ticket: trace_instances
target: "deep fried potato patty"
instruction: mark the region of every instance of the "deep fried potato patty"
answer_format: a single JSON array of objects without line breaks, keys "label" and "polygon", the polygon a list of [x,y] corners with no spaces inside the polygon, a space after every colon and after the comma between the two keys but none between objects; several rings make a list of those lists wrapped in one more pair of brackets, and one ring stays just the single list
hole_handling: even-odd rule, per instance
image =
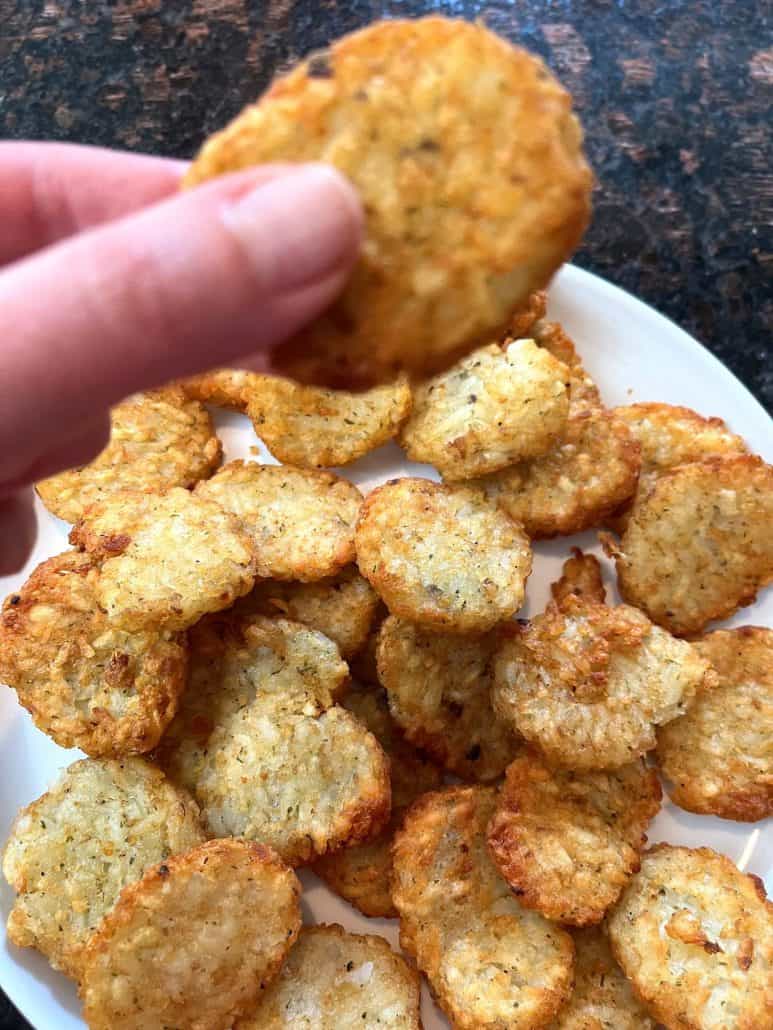
[{"label": "deep fried potato patty", "polygon": [[592,555],[585,555],[580,548],[572,548],[572,556],[564,562],[561,578],[551,585],[551,595],[557,607],[571,609],[575,601],[580,600],[601,604],[605,603],[606,593],[603,583],[600,562]]},{"label": "deep fried potato patty", "polygon": [[178,384],[186,396],[194,400],[215,406],[246,413],[252,389],[259,389],[265,376],[252,371],[229,368],[219,368],[182,380]]},{"label": "deep fried potato patty", "polygon": [[485,632],[517,611],[523,601],[525,582],[531,570],[532,557],[529,543],[519,526],[476,491],[460,487],[443,486],[424,479],[404,478],[391,481],[373,491],[363,505],[356,532],[357,561],[361,572],[371,583],[394,615],[457,633]]},{"label": "deep fried potato patty", "polygon": [[727,617],[740,607],[752,603],[758,591],[773,579],[773,468],[755,456],[729,456],[681,466],[659,475],[647,494],[635,502],[619,547],[608,536],[605,545],[616,561],[620,592],[625,600],[643,610],[654,621],[680,636],[700,632],[710,620]]},{"label": "deep fried potato patty", "polygon": [[70,542],[102,561],[95,587],[96,600],[114,624],[132,629],[160,626],[172,631],[185,629],[207,613],[224,609],[250,590],[254,582],[257,561],[251,537],[239,519],[215,503],[177,487],[162,495],[124,492],[92,505],[70,533]]},{"label": "deep fried potato patty", "polygon": [[432,17],[380,22],[340,40],[300,64],[205,145],[186,176],[190,186],[215,176],[270,161],[324,161],[338,167],[356,186],[365,210],[366,236],[360,261],[341,297],[317,321],[272,353],[272,364],[301,381],[348,388],[389,381],[400,368],[419,376],[438,371],[484,340],[494,338],[533,290],[543,287],[576,246],[588,220],[592,177],[581,150],[582,134],[568,96],[538,58],[512,46],[476,23]]},{"label": "deep fried potato patty", "polygon": [[64,748],[78,747],[94,757],[144,752],[153,749],[175,713],[186,682],[188,651],[184,635],[161,628],[127,631],[110,621],[97,605],[98,567],[92,557],[72,550],[51,558],[39,565],[19,591],[6,599],[0,617],[0,678],[16,690],[20,703],[31,713],[36,725]]},{"label": "deep fried potato patty", "polygon": [[640,611],[625,605],[613,608],[581,600],[566,600],[563,610],[552,604],[526,626],[510,626],[494,662],[493,706],[499,717],[542,751],[551,764],[581,770],[618,768],[656,746],[655,728],[683,714],[700,688],[717,680],[709,665],[690,644],[674,638],[651,623]]},{"label": "deep fried potato patty", "polygon": [[345,687],[348,671],[334,644],[320,633],[288,620],[262,618],[239,620],[225,616],[208,619],[191,631],[191,682],[178,714],[161,743],[158,759],[174,780],[187,786],[198,800],[210,831],[217,836],[241,836],[270,844],[289,864],[299,864],[347,843],[358,843],[379,832],[390,816],[389,762],[375,739],[350,713],[332,703]]},{"label": "deep fried potato patty", "polygon": [[421,794],[440,786],[442,779],[440,770],[406,741],[390,715],[384,690],[378,688],[352,690],[341,703],[358,718],[376,738],[389,758],[392,793],[392,814],[388,826],[377,838],[359,845],[343,848],[320,859],[312,868],[332,889],[369,917],[393,917],[397,915],[391,899],[391,877],[392,873],[391,846],[395,831],[401,826],[405,810]]},{"label": "deep fried potato patty", "polygon": [[552,770],[533,752],[517,757],[507,769],[505,781],[488,832],[488,846],[498,868],[517,895],[522,905],[537,910],[550,919],[577,926],[599,923],[640,864],[639,855],[646,842],[645,829],[660,807],[661,791],[657,774],[640,760],[610,772],[579,772]]},{"label": "deep fried potato patty", "polygon": [[572,931],[576,951],[575,968],[575,985],[571,996],[554,1021],[549,1024],[548,1030],[655,1030],[656,1024],[635,996],[630,985],[612,955],[606,935],[600,927]]},{"label": "deep fried potato patty", "polygon": [[359,652],[365,645],[379,605],[379,599],[372,587],[359,573],[355,565],[351,565],[335,576],[312,583],[284,582],[273,580],[259,580],[251,592],[234,606],[238,614],[259,614],[273,616],[279,615],[304,624],[326,635],[337,645],[342,656],[346,659]]},{"label": "deep fried potato patty", "polygon": [[395,841],[393,898],[400,915],[400,942],[428,978],[438,1002],[458,1030],[528,1030],[545,1025],[568,997],[572,988],[573,946],[567,933],[518,903],[486,852],[486,828],[496,806],[496,791],[483,787],[454,787],[422,797],[412,806]]},{"label": "deep fried potato patty", "polygon": [[759,627],[744,627],[734,630],[720,630],[693,641],[693,647],[710,663],[720,678],[717,688],[700,691],[685,715],[658,730],[657,758],[663,772],[670,781],[669,793],[676,804],[691,811],[751,822],[773,815],[773,629]]},{"label": "deep fried potato patty", "polygon": [[519,738],[494,714],[490,696],[492,681],[491,662],[495,646],[493,634],[480,637],[449,637],[425,630],[414,624],[390,615],[381,628],[377,650],[378,676],[387,692],[391,713],[410,742],[425,750],[446,769],[465,779],[485,782],[499,778],[519,749]]},{"label": "deep fried potato patty", "polygon": [[346,466],[394,437],[408,416],[412,405],[412,392],[407,380],[403,378],[361,393],[356,393],[301,385],[291,380],[274,376],[262,376],[249,391],[247,412],[258,435],[278,460],[306,468]]},{"label": "deep fried potato patty", "polygon": [[415,388],[413,410],[399,437],[409,459],[434,465],[447,481],[462,480],[495,471],[519,461],[544,454],[555,444],[565,429],[569,406],[567,385],[569,373],[567,367],[529,339],[518,339],[503,347],[493,344],[475,351],[443,373]]},{"label": "deep fried potato patty", "polygon": [[207,411],[194,400],[189,400],[178,386],[169,387],[132,396],[112,409],[110,414],[111,428],[109,443],[95,459],[86,465],[60,473],[37,484],[37,492],[48,510],[68,522],[76,523],[89,505],[107,498],[119,491],[134,490],[161,492],[172,487],[187,487],[210,475],[221,461],[222,449]]},{"label": "deep fried potato patty", "polygon": [[395,954],[381,936],[350,934],[338,925],[319,925],[303,929],[279,975],[252,1012],[237,1024],[236,1030],[350,1030],[356,1027],[365,1030],[421,1030],[419,977],[403,958]]},{"label": "deep fried potato patty", "polygon": [[542,317],[519,334],[533,338],[537,344],[563,363],[569,370],[569,417],[573,418],[603,408],[598,387],[585,368],[573,342],[559,323],[549,321]]},{"label": "deep fried potato patty", "polygon": [[597,525],[633,493],[636,487],[640,461],[638,447],[627,427],[606,410],[587,412],[569,419],[564,437],[551,451],[541,457],[519,463],[487,476],[470,481],[469,485],[483,489],[487,496],[515,520],[521,523],[531,538],[538,539],[580,532]]},{"label": "deep fried potato patty", "polygon": [[354,526],[363,500],[359,490],[351,483],[328,472],[236,460],[227,464],[210,480],[200,483],[196,490],[197,496],[213,501],[238,517],[252,538],[257,552],[258,574],[263,577],[308,582],[334,575],[354,559]]},{"label": "deep fried potato patty", "polygon": [[758,1030],[770,1025],[773,984],[773,909],[758,878],[742,874],[728,858],[707,848],[691,849],[660,844],[644,854],[640,871],[632,880],[609,919],[608,928],[613,951],[621,967],[654,1016],[674,1030]]},{"label": "deep fried potato patty", "polygon": [[172,1026],[192,1030],[225,1030],[255,1004],[275,976],[298,934],[301,922],[299,881],[270,848],[244,840],[212,840],[147,871],[142,880],[124,889],[115,908],[103,920],[86,948],[80,992],[84,1005],[84,1016],[91,1030],[169,1030]]},{"label": "deep fried potato patty", "polygon": [[188,792],[174,787],[160,771],[137,757],[120,760],[80,760],[66,769],[50,790],[18,813],[3,854],[3,874],[18,894],[8,920],[8,937],[17,946],[38,948],[55,968],[78,978],[82,949],[102,917],[113,907],[123,887],[140,879],[145,869],[205,840],[198,809]]}]

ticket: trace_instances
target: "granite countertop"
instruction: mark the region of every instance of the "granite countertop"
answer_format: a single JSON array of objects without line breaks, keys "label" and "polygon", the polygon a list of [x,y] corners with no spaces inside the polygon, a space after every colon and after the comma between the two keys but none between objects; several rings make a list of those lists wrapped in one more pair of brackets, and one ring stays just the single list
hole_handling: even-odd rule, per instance
[{"label": "granite countertop", "polygon": [[[207,134],[222,125],[296,57],[382,15],[403,16],[434,10],[484,20],[494,29],[542,55],[571,90],[586,130],[588,151],[598,179],[593,223],[575,262],[634,292],[691,332],[725,362],[769,410],[773,409],[771,330],[773,316],[773,153],[769,121],[773,95],[773,12],[768,0],[738,0],[728,5],[699,0],[637,0],[524,0],[508,2],[328,0],[113,0],[0,0],[0,137],[76,141],[189,158]],[[0,993],[0,1030],[26,1028]]]}]

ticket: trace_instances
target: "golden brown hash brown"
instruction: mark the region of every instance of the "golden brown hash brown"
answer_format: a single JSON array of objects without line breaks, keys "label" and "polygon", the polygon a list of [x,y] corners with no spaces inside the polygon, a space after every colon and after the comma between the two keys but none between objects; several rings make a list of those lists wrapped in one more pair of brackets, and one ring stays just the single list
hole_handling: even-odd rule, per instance
[{"label": "golden brown hash brown", "polygon": [[528,752],[516,758],[507,769],[506,776],[488,832],[488,847],[498,868],[513,889],[521,904],[561,923],[582,926],[600,922],[640,864],[640,854],[646,842],[645,829],[660,807],[661,791],[656,772],[639,760],[609,772],[597,771],[579,773],[566,770],[551,770],[534,752]]},{"label": "golden brown hash brown", "polygon": [[172,779],[187,786],[197,799],[210,832],[217,836],[240,836],[270,844],[289,864],[298,865],[343,845],[360,843],[384,828],[390,813],[389,762],[374,737],[348,712],[333,703],[346,687],[348,670],[332,641],[301,624],[256,616],[246,620],[223,616],[207,619],[191,631],[191,681],[178,714],[162,740],[157,757]]},{"label": "golden brown hash brown", "polygon": [[65,770],[49,791],[19,812],[6,844],[3,859],[3,873],[17,894],[8,922],[8,938],[19,947],[35,947],[47,957],[53,967],[76,979],[80,970],[82,949],[104,915],[112,908],[124,886],[139,879],[147,868],[205,840],[197,806],[187,792],[171,785],[160,771],[138,757],[120,760],[80,760]]},{"label": "golden brown hash brown", "polygon": [[656,1030],[656,1024],[635,996],[629,983],[612,955],[606,935],[601,927],[572,931],[576,954],[575,965],[575,985],[569,1001],[563,1006],[555,1020],[548,1025],[548,1030]]},{"label": "golden brown hash brown", "polygon": [[486,828],[496,806],[496,790],[484,787],[455,787],[422,796],[410,809],[395,842],[393,898],[400,915],[400,942],[428,979],[434,995],[457,1030],[528,1030],[546,1025],[570,994],[573,977],[573,944],[568,934],[539,915],[522,907],[496,869],[486,850]]},{"label": "golden brown hash brown", "polygon": [[457,481],[496,471],[515,462],[544,454],[556,443],[565,430],[569,406],[567,385],[569,373],[567,367],[529,339],[518,339],[503,347],[493,344],[474,351],[446,371],[415,388],[413,410],[400,435],[400,442],[410,460],[433,464],[447,481]]},{"label": "golden brown hash brown", "polygon": [[186,396],[202,403],[246,413],[250,395],[253,389],[258,388],[265,377],[257,372],[228,368],[220,368],[182,380],[178,384]]},{"label": "golden brown hash brown", "polygon": [[523,305],[516,310],[509,321],[505,334],[507,338],[516,339],[530,337],[532,328],[538,320],[544,319],[547,307],[547,290],[537,290],[530,294]]},{"label": "golden brown hash brown", "polygon": [[265,993],[255,1009],[237,1023],[236,1030],[352,1030],[356,1027],[365,1030],[421,1030],[419,975],[405,960],[393,952],[381,936],[350,934],[339,925],[318,925],[303,928],[279,975]]},{"label": "golden brown hash brown", "polygon": [[186,177],[190,186],[221,174],[272,161],[322,161],[334,165],[352,181],[362,199],[366,224],[363,253],[341,297],[315,322],[271,354],[275,367],[301,381],[346,388],[360,388],[391,380],[400,368],[418,376],[436,373],[475,346],[496,336],[533,290],[542,288],[575,248],[589,219],[592,176],[582,152],[582,131],[571,110],[571,99],[538,58],[511,46],[479,24],[431,17],[380,22],[335,42],[276,81],[259,102],[246,108],[228,127],[206,142]]},{"label": "golden brown hash brown", "polygon": [[553,601],[558,608],[566,607],[570,609],[577,600],[601,604],[605,603],[606,593],[603,583],[600,562],[592,555],[584,554],[581,549],[574,547],[572,551],[572,556],[563,563],[561,578],[550,586]]},{"label": "golden brown hash brown", "polygon": [[691,811],[740,821],[753,822],[773,815],[773,629],[747,626],[737,629],[716,631],[694,641],[693,646],[712,666],[720,678],[716,689],[701,690],[685,715],[658,730],[657,758],[663,772],[670,782],[669,793],[676,804]]},{"label": "golden brown hash brown", "polygon": [[585,369],[573,342],[559,323],[549,321],[541,317],[526,330],[521,331],[519,335],[532,337],[538,345],[546,350],[569,368],[569,417],[573,418],[603,408],[598,387]]},{"label": "golden brown hash brown", "polygon": [[529,543],[520,527],[479,493],[460,486],[449,487],[423,479],[405,478],[393,480],[371,492],[363,504],[356,531],[357,560],[361,573],[369,580],[392,613],[417,622],[460,633],[482,633],[515,613],[523,601],[525,582],[531,570],[532,555]]},{"label": "golden brown hash brown", "polygon": [[619,547],[609,536],[604,539],[606,549],[615,558],[620,592],[624,600],[642,609],[655,622],[681,636],[700,632],[711,620],[725,618],[738,609],[753,602],[758,591],[773,579],[773,468],[755,456],[743,455],[711,459],[678,467],[660,475],[643,498],[638,498],[632,509]]},{"label": "golden brown hash brown", "polygon": [[632,879],[607,924],[615,958],[653,1015],[673,1030],[758,1030],[770,1026],[773,985],[773,907],[766,899],[761,880],[740,872],[730,859],[707,848],[692,849],[660,844],[644,854],[640,872]]},{"label": "golden brown hash brown", "polygon": [[624,605],[613,607],[578,599],[565,599],[561,610],[554,603],[528,624],[507,626],[494,665],[493,707],[505,722],[540,749],[551,764],[578,770],[613,769],[629,762],[656,746],[655,728],[683,714],[704,684],[716,682],[716,673],[689,643],[676,639],[654,625],[637,609]]},{"label": "golden brown hash brown", "polygon": [[256,433],[279,461],[307,468],[346,466],[394,437],[410,413],[412,402],[411,388],[405,378],[359,393],[308,386],[278,376],[263,376],[252,385],[248,395],[248,413]]},{"label": "golden brown hash brown", "polygon": [[172,1026],[194,1030],[228,1030],[239,1016],[253,1008],[276,975],[300,930],[300,882],[270,848],[246,840],[211,840],[184,854],[177,855],[147,871],[141,880],[124,889],[115,908],[104,918],[85,950],[80,992],[84,1005],[84,1016],[91,1030],[169,1030]]},{"label": "golden brown hash brown", "polygon": [[212,474],[220,463],[222,448],[207,411],[194,400],[189,400],[178,386],[169,387],[131,396],[110,411],[110,442],[95,459],[86,465],[60,473],[38,483],[36,489],[43,503],[49,511],[68,522],[76,523],[89,505],[123,490],[162,491],[176,486],[187,487]]},{"label": "golden brown hash brown", "polygon": [[351,690],[341,704],[356,716],[376,738],[389,759],[392,794],[392,815],[386,828],[378,837],[359,845],[343,848],[323,857],[314,864],[314,870],[337,893],[367,915],[373,917],[393,917],[397,915],[391,899],[391,846],[395,831],[402,823],[405,810],[421,794],[439,787],[442,781],[440,770],[406,741],[390,715],[384,690],[380,688]]},{"label": "golden brown hash brown", "polygon": [[386,689],[391,713],[409,741],[428,752],[439,764],[464,779],[485,782],[499,778],[519,749],[520,739],[494,714],[490,696],[492,681],[491,664],[496,642],[493,634],[480,637],[451,637],[425,630],[414,624],[390,615],[382,626],[377,647],[378,678]]},{"label": "golden brown hash brown", "polygon": [[92,557],[72,550],[49,559],[37,567],[19,591],[6,598],[0,616],[0,679],[14,689],[21,704],[29,711],[39,729],[51,736],[62,748],[77,747],[95,757],[145,752],[154,748],[175,713],[187,680],[188,650],[184,635],[153,627],[132,632],[120,628],[101,611],[97,603],[98,566]]},{"label": "golden brown hash brown", "polygon": [[300,622],[326,635],[337,645],[342,656],[347,659],[361,651],[365,645],[380,602],[373,588],[358,572],[356,565],[350,565],[335,576],[312,583],[288,582],[273,580],[258,580],[251,592],[236,603],[234,610],[240,615],[259,614],[271,616],[283,616],[293,621]]},{"label": "golden brown hash brown", "polygon": [[257,554],[258,575],[269,578],[310,582],[334,575],[354,560],[354,529],[362,500],[359,490],[351,483],[328,472],[236,460],[222,467],[216,475],[196,488],[196,496],[215,502],[238,517],[252,538]]},{"label": "golden brown hash brown", "polygon": [[547,454],[471,481],[468,485],[479,488],[504,511],[521,524],[533,540],[580,532],[598,525],[635,491],[639,469],[639,449],[626,425],[607,411],[588,411],[569,419],[564,438]]}]

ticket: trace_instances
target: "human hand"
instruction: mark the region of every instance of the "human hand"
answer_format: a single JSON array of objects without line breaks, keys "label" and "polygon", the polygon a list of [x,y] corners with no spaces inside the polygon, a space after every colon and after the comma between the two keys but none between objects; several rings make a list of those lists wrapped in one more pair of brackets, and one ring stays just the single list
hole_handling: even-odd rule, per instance
[{"label": "human hand", "polygon": [[35,541],[31,483],[92,459],[108,441],[108,409],[128,394],[219,365],[270,367],[270,349],[319,314],[342,288],[360,247],[362,219],[358,198],[346,180],[328,166],[266,166],[224,177],[185,193],[177,193],[184,163],[83,147],[41,143],[0,143],[0,507],[0,575],[19,570]]}]

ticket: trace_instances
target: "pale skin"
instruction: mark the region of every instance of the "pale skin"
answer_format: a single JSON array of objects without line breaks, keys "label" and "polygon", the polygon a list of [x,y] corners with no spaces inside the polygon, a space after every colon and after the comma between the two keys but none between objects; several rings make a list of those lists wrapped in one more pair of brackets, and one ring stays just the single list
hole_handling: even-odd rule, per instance
[{"label": "pale skin", "polygon": [[20,570],[35,541],[31,485],[41,478],[91,460],[108,441],[108,408],[132,392],[223,364],[271,369],[271,348],[315,317],[340,291],[358,254],[363,220],[357,197],[348,182],[326,165],[273,165],[227,176],[185,193],[178,192],[184,162],[60,144],[0,142],[0,566],[0,576]]}]

